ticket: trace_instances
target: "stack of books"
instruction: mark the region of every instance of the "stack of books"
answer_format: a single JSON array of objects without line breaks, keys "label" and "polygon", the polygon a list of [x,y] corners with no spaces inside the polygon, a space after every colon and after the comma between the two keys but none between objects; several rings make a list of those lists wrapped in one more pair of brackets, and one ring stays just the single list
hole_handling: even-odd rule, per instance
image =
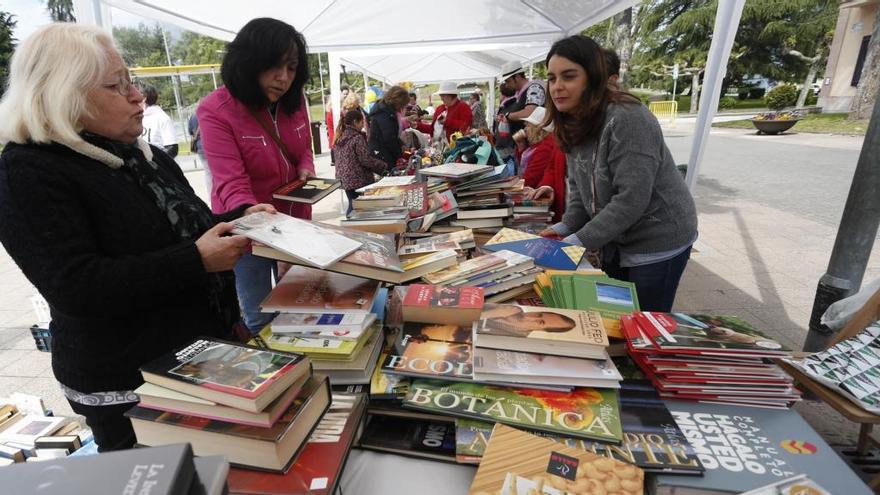
[{"label": "stack of books", "polygon": [[303,355],[266,350],[203,337],[142,367],[141,372],[146,383],[136,390],[141,402],[125,414],[131,420],[139,445],[158,446],[185,441],[190,443],[197,455],[223,455],[234,464],[246,467],[282,472],[286,471],[330,404],[330,389],[327,377],[312,374],[309,358]]},{"label": "stack of books", "polygon": [[229,494],[266,495],[335,495],[349,452],[354,444],[363,421],[367,402],[364,394],[339,393],[334,391],[330,407],[316,427],[290,469],[286,474],[265,472],[248,469],[232,468],[228,474]]},{"label": "stack of books", "polygon": [[508,221],[505,226],[518,230],[522,230],[521,227],[534,225],[536,224],[543,228],[552,222],[554,213],[551,209],[552,205],[552,201],[547,198],[535,199],[529,200],[525,199],[523,194],[510,194],[510,201],[513,205],[512,217]]},{"label": "stack of books", "polygon": [[27,394],[15,393],[7,399],[0,400],[0,466],[17,463],[45,461],[65,457],[74,453],[93,440],[91,430],[84,427],[73,418],[52,416],[45,408],[41,398]]},{"label": "stack of books", "polygon": [[801,394],[794,386],[792,378],[769,359],[791,356],[791,351],[763,334],[744,321],[736,317],[678,313],[637,312],[621,319],[630,355],[643,372],[649,377],[663,398],[757,407],[786,409],[801,398]]},{"label": "stack of books", "polygon": [[300,353],[310,356],[314,369],[330,377],[334,384],[368,383],[378,358],[382,342],[382,318],[387,289],[381,289],[376,281],[294,265],[282,278],[261,305],[265,312],[280,312],[252,344],[282,351]]},{"label": "stack of books", "polygon": [[[390,235],[359,231],[343,227],[316,223],[321,230],[330,231],[357,244],[357,248],[349,254],[343,256],[337,261],[328,265],[325,269],[332,272],[341,273],[395,284],[399,284],[414,280],[428,273],[454,265],[458,262],[457,253],[453,250],[446,250],[407,260],[403,264],[397,253],[398,246]],[[261,241],[261,245],[253,245],[253,255],[289,262],[298,265],[315,266],[304,262],[300,257],[292,256],[278,246]],[[296,244],[308,242],[307,238],[299,238],[297,233],[292,232],[284,235],[284,241]]]},{"label": "stack of books", "polygon": [[549,307],[595,311],[601,315],[608,336],[617,341],[610,346],[609,352],[614,356],[625,355],[624,337],[620,322],[621,316],[627,316],[640,309],[636,289],[634,283],[612,279],[599,270],[569,271],[547,270],[542,274],[538,274],[533,288],[545,305]]},{"label": "stack of books", "polygon": [[227,478],[230,464],[221,456],[194,457],[192,448],[187,443],[150,448],[143,448],[46,461],[35,465],[17,465],[0,470],[0,483],[5,493],[16,494],[36,493],[53,494],[59,493],[120,494],[142,494],[165,495],[191,494],[220,495],[228,493]]}]

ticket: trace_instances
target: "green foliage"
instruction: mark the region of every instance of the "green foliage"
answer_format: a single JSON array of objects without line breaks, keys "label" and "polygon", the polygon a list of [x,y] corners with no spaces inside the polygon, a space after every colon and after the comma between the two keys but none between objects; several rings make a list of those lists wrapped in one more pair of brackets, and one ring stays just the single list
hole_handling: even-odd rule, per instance
[{"label": "green foliage", "polygon": [[[804,115],[797,125],[795,129],[797,133],[828,133],[865,136],[868,125],[868,120],[847,120],[847,113],[834,113],[824,114],[812,113]],[[748,119],[715,123],[714,122],[713,127],[718,127],[747,129],[754,133],[754,127],[750,121]]]},{"label": "green foliage", "polygon": [[768,108],[772,110],[780,110],[784,108],[794,106],[797,101],[798,95],[798,90],[794,85],[784,84],[771,89],[764,98]]},{"label": "green foliage", "polygon": [[734,97],[725,96],[719,99],[718,109],[722,110],[735,108],[737,104],[737,101]]},{"label": "green foliage", "polygon": [[766,93],[766,89],[764,88],[751,88],[749,91],[749,98],[752,99],[762,99]]},{"label": "green foliage", "polygon": [[72,0],[46,0],[46,6],[51,18],[55,22],[76,22],[76,19],[74,15]]},{"label": "green foliage", "polygon": [[5,92],[6,82],[10,60],[16,46],[16,41],[13,34],[13,31],[17,23],[12,14],[0,11],[0,96]]},{"label": "green foliage", "polygon": [[738,88],[737,93],[737,97],[740,101],[748,99],[749,95],[750,89],[746,87],[741,87],[743,88]]}]

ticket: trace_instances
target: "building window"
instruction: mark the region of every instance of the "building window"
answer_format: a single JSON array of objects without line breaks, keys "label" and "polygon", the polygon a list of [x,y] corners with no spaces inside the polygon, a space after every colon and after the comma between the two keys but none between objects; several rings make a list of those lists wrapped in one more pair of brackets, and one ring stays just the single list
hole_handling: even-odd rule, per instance
[{"label": "building window", "polygon": [[851,86],[856,87],[858,86],[866,57],[871,36],[869,35],[863,37],[851,82]]}]

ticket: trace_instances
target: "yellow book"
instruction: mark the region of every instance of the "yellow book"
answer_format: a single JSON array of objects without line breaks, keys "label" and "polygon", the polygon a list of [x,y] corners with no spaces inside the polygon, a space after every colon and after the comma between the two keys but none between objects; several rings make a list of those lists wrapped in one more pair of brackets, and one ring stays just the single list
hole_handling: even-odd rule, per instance
[{"label": "yellow book", "polygon": [[[368,338],[376,329],[373,325],[356,340],[348,340],[317,338],[299,338],[291,334],[274,334],[271,330],[271,326],[267,325],[257,336],[271,349],[288,352],[300,353],[308,355],[313,359],[338,359],[353,355],[358,350],[362,347]],[[256,338],[249,341],[250,345],[262,346],[255,341]]]}]

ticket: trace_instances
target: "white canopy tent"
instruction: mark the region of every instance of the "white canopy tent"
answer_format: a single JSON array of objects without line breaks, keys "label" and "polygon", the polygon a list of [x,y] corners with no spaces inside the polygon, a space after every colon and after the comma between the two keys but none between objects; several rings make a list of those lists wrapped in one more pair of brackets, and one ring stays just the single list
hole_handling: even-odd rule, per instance
[{"label": "white canopy tent", "polygon": [[[366,3],[355,0],[312,0],[295,4],[282,0],[251,0],[245,3],[223,0],[73,0],[75,15],[80,22],[111,28],[110,7],[224,40],[231,40],[240,27],[254,17],[274,17],[288,22],[303,32],[311,52],[327,52],[330,64],[331,96],[335,114],[339,107],[339,74],[343,60],[377,78],[393,82],[380,70],[416,81],[452,79],[449,74],[483,73],[485,77],[460,79],[492,81],[500,72],[500,52],[518,54],[517,50],[545,48],[557,39],[576,33],[635,4],[638,0],[457,0],[427,1],[409,5],[383,0]],[[711,89],[720,87],[745,0],[721,0],[719,4],[708,64],[704,79],[706,101],[702,101],[688,174],[688,184],[693,185],[719,95]],[[421,58],[406,67],[391,59],[405,57],[407,52]],[[416,20],[432,16],[438,20],[426,24]],[[523,63],[536,56],[523,54]]]}]

